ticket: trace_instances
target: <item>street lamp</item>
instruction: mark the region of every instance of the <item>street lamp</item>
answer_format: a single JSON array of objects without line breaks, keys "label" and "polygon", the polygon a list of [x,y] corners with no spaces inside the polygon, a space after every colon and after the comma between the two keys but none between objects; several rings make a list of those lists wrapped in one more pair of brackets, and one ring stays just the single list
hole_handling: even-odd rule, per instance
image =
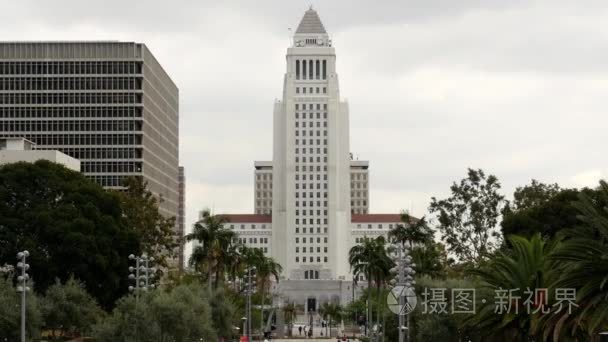
[{"label": "street lamp", "polygon": [[[251,340],[251,309],[252,305],[251,301],[251,297],[255,290],[256,283],[255,280],[255,273],[257,267],[253,266],[246,269],[246,276],[245,274],[246,282],[246,315],[245,319],[247,324],[247,329],[243,333],[247,336],[249,341]],[[262,319],[263,322],[263,316]]]},{"label": "street lamp", "polygon": [[129,291],[134,292],[136,296],[136,300],[138,300],[139,292],[141,290],[146,291],[149,289],[154,289],[155,285],[150,283],[156,271],[156,268],[150,267],[150,263],[154,262],[154,258],[149,256],[145,253],[140,256],[136,256],[133,254],[129,254],[129,259],[135,261],[135,267],[131,266],[129,268],[129,279],[134,281],[134,286],[129,286]]},{"label": "street lamp", "polygon": [[401,311],[399,314],[399,324],[398,328],[399,336],[399,342],[403,342],[406,337],[408,342],[410,341],[409,317],[409,312],[405,313],[406,318],[402,313],[406,304],[405,302],[406,298],[402,295],[405,293],[410,294],[415,294],[414,284],[415,286],[416,282],[414,279],[416,264],[412,262],[412,257],[408,254],[410,254],[409,246],[403,245],[398,247],[398,255],[394,259],[396,266],[390,271],[397,274],[397,279],[393,279],[390,281],[391,285],[397,285],[405,287],[399,297],[399,307]]},{"label": "street lamp", "polygon": [[17,259],[20,260],[17,264],[17,268],[21,269],[21,274],[17,278],[18,281],[17,292],[21,292],[21,341],[26,342],[25,323],[26,325],[26,292],[31,290],[27,285],[29,278],[29,274],[25,272],[29,269],[30,265],[26,263],[26,259],[31,254],[26,250],[17,254]]}]

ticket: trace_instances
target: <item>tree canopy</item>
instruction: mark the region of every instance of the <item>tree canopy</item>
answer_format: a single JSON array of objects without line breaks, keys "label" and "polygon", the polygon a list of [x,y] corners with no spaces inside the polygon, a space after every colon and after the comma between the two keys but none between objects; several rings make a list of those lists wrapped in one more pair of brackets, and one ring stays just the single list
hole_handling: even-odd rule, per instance
[{"label": "tree canopy", "polygon": [[29,272],[33,279],[37,291],[43,292],[58,279],[64,283],[72,276],[84,282],[87,290],[103,307],[109,307],[122,295],[126,293],[128,286],[126,271],[128,267],[128,254],[140,252],[140,243],[137,233],[125,225],[122,219],[123,213],[118,195],[107,191],[78,172],[70,170],[61,165],[42,160],[34,163],[17,163],[0,166],[0,265],[6,263],[13,264],[17,253],[22,250],[30,251],[28,262],[31,266]]}]

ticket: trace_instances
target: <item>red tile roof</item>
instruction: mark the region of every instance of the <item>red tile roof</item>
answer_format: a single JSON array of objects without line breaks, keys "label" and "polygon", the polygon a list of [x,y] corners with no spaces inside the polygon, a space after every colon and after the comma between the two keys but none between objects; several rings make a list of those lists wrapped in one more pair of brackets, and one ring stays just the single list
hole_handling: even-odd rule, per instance
[{"label": "red tile roof", "polygon": [[224,214],[220,216],[223,216],[229,223],[272,223],[272,215],[247,214]]},{"label": "red tile roof", "polygon": [[401,221],[401,214],[353,214],[350,220],[354,223],[397,223]]}]

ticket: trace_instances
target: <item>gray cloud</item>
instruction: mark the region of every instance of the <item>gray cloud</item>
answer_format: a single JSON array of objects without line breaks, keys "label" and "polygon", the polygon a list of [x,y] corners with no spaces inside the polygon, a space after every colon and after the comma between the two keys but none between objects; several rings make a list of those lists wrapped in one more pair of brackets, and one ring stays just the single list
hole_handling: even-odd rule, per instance
[{"label": "gray cloud", "polygon": [[[410,207],[417,216],[425,213],[430,197],[445,195],[451,182],[464,176],[466,167],[480,167],[500,177],[506,194],[533,178],[572,186],[589,185],[608,174],[608,163],[604,155],[604,133],[608,120],[605,111],[607,82],[608,36],[604,23],[608,21],[608,9],[603,1],[587,1],[583,4],[569,1],[450,1],[315,1],[315,5],[336,46],[342,95],[351,103],[351,149],[362,159],[371,160],[371,209],[377,212],[391,212]],[[145,1],[87,1],[10,1],[0,14],[0,40],[65,40],[112,39],[146,42],[180,88],[181,128],[181,161],[187,171],[187,223],[195,221],[197,210],[208,206],[219,212],[252,212],[253,161],[272,159],[272,103],[280,96],[289,27],[295,27],[309,3],[288,1]]]}]

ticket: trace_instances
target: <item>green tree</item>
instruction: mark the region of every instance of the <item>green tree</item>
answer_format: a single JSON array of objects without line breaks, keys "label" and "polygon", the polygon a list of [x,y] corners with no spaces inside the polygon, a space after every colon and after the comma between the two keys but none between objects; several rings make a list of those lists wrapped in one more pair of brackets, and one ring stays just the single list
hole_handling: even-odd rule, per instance
[{"label": "green tree", "polygon": [[438,223],[437,228],[440,232],[442,241],[447,245],[448,249],[456,255],[461,261],[479,263],[491,253],[498,245],[496,240],[501,237],[495,230],[500,213],[505,204],[505,198],[498,192],[501,187],[497,178],[493,175],[486,176],[483,170],[468,169],[467,177],[461,180],[459,184],[455,183],[450,187],[451,196],[440,201],[433,197],[429,208],[430,212],[437,215]]},{"label": "green tree", "polygon": [[83,284],[71,278],[65,284],[57,283],[48,288],[45,294],[41,301],[40,310],[45,324],[45,328],[51,330],[53,339],[55,336],[55,332],[59,332],[59,336],[80,336],[90,332],[91,327],[98,321],[103,313],[95,301],[86,291]]},{"label": "green tree", "polygon": [[[6,275],[0,274],[0,341],[19,341],[20,337],[21,298],[20,293],[16,292],[16,288],[13,286],[11,278],[12,274]],[[38,298],[35,293],[32,291],[27,293],[26,310],[26,332],[29,339],[37,338],[40,336],[41,318],[39,311],[39,303]]]},{"label": "green tree", "polygon": [[181,242],[175,232],[175,217],[167,218],[160,214],[159,209],[159,201],[147,188],[147,183],[140,177],[129,177],[124,180],[123,184],[126,188],[126,190],[118,192],[125,221],[127,227],[134,229],[140,237],[142,251],[155,258],[155,264],[165,267],[169,267],[168,260],[175,257],[176,249]]},{"label": "green tree", "polygon": [[[542,239],[539,233],[529,239],[517,236],[508,237],[513,249],[507,253],[499,252],[481,269],[469,270],[470,274],[480,277],[483,282],[483,287],[493,290],[505,290],[503,300],[497,304],[496,300],[491,300],[480,306],[476,314],[466,318],[463,323],[465,327],[485,336],[490,336],[506,338],[510,341],[526,341],[537,338],[534,327],[538,324],[541,314],[530,314],[524,305],[527,295],[523,290],[530,290],[533,294],[537,289],[541,290],[547,288],[546,271],[550,249]],[[532,309],[536,309],[538,305],[544,304],[541,298],[533,297]],[[496,311],[496,305],[503,305],[507,305],[504,310]],[[514,303],[507,301],[515,297],[519,297],[523,299]],[[509,293],[510,290],[518,290],[514,293]]]},{"label": "green tree", "polygon": [[586,189],[581,190],[573,189],[563,189],[553,195],[553,193],[542,201],[536,200],[531,204],[524,207],[519,207],[514,210],[509,207],[504,211],[501,225],[502,231],[504,236],[513,235],[518,235],[530,237],[539,232],[545,238],[552,238],[561,230],[571,228],[577,226],[579,222],[578,218],[579,212],[574,204],[578,199],[580,192],[593,196],[594,190]]},{"label": "green tree", "polygon": [[410,247],[414,244],[425,244],[433,240],[433,231],[429,228],[425,218],[417,219],[411,216],[404,210],[401,215],[401,223],[397,224],[394,228],[389,231],[388,237],[391,242],[403,244],[403,246],[407,245]]},{"label": "green tree", "polygon": [[327,336],[331,338],[332,332],[333,323],[340,322],[342,318],[344,311],[342,307],[337,303],[331,303],[327,302],[323,303],[319,309],[319,313],[322,317],[328,321],[328,332]]},{"label": "green tree", "polygon": [[443,246],[438,243],[428,243],[423,245],[414,246],[411,251],[410,254],[412,258],[412,262],[416,264],[415,270],[418,276],[422,276],[426,275],[435,278],[442,278],[446,276],[447,259],[447,255]]},{"label": "green tree", "polygon": [[221,287],[210,290],[210,299],[209,303],[211,307],[213,326],[219,336],[228,339],[234,334],[232,324],[235,319],[236,318],[240,319],[240,317],[235,317],[235,309],[233,303],[231,303],[226,295],[225,290]]},{"label": "green tree", "polygon": [[557,183],[551,184],[546,184],[533,179],[532,179],[530,184],[522,187],[517,187],[514,193],[513,203],[509,205],[510,209],[513,211],[518,211],[540,206],[549,201],[562,190]]},{"label": "green tree", "polygon": [[605,302],[608,296],[608,184],[602,180],[594,198],[590,193],[581,193],[575,205],[580,214],[581,224],[574,228],[562,231],[560,235],[561,242],[556,248],[550,259],[555,262],[552,269],[555,282],[552,283],[551,290],[559,288],[577,288],[576,302],[578,306],[569,315],[566,310],[558,315],[553,315],[543,325],[545,336],[553,336],[554,341],[568,336],[573,337],[582,331],[586,335],[579,340],[592,340],[599,332],[608,330],[608,307]]},{"label": "green tree", "polygon": [[[374,239],[365,237],[361,244],[353,246],[349,251],[349,264],[354,275],[358,278],[360,274],[364,275],[368,282],[367,289],[371,298],[372,280],[375,284],[376,288],[377,298],[380,298],[381,293],[381,289],[385,282],[391,275],[390,270],[394,267],[394,263],[387,254],[386,245],[386,240],[381,236]],[[368,326],[373,320],[372,305],[369,305],[368,310],[369,321]],[[377,321],[379,322],[381,317],[378,314]],[[380,313],[379,306],[377,312]]]},{"label": "green tree", "polygon": [[193,232],[185,236],[187,241],[196,241],[200,244],[195,247],[189,261],[190,265],[194,266],[197,270],[203,273],[205,278],[211,283],[212,278],[216,278],[214,285],[216,288],[222,279],[226,270],[226,262],[229,257],[228,252],[235,239],[237,236],[235,232],[223,226],[227,221],[225,217],[220,215],[212,215],[209,210],[204,210],[202,214],[202,219],[195,224],[193,228]]},{"label": "green tree", "polygon": [[28,263],[32,266],[29,272],[35,282],[36,290],[42,292],[55,283],[56,277],[64,282],[72,276],[84,282],[88,292],[104,307],[111,307],[116,300],[128,290],[128,280],[125,273],[128,267],[128,254],[139,252],[140,245],[137,233],[125,226],[122,217],[123,213],[118,195],[107,191],[78,172],[70,170],[61,165],[42,160],[35,163],[17,163],[0,166],[0,264],[13,263],[18,250],[29,250]]},{"label": "green tree", "polygon": [[138,302],[134,296],[123,297],[109,316],[94,327],[93,335],[98,342],[106,342],[157,341],[161,342],[180,341],[217,341],[217,335],[212,323],[212,310],[209,304],[208,290],[196,284],[180,285],[166,292],[159,290],[140,295]]},{"label": "green tree", "polygon": [[[257,281],[256,282],[260,292],[261,298],[261,316],[264,321],[265,300],[267,296],[267,292],[270,288],[272,279],[274,279],[278,283],[280,274],[282,271],[282,266],[271,257],[266,257],[260,249],[256,249],[254,250],[261,254],[258,260],[257,264],[255,264],[256,270]],[[266,322],[262,322],[262,326],[264,327]],[[266,332],[264,328],[262,330]]]}]

